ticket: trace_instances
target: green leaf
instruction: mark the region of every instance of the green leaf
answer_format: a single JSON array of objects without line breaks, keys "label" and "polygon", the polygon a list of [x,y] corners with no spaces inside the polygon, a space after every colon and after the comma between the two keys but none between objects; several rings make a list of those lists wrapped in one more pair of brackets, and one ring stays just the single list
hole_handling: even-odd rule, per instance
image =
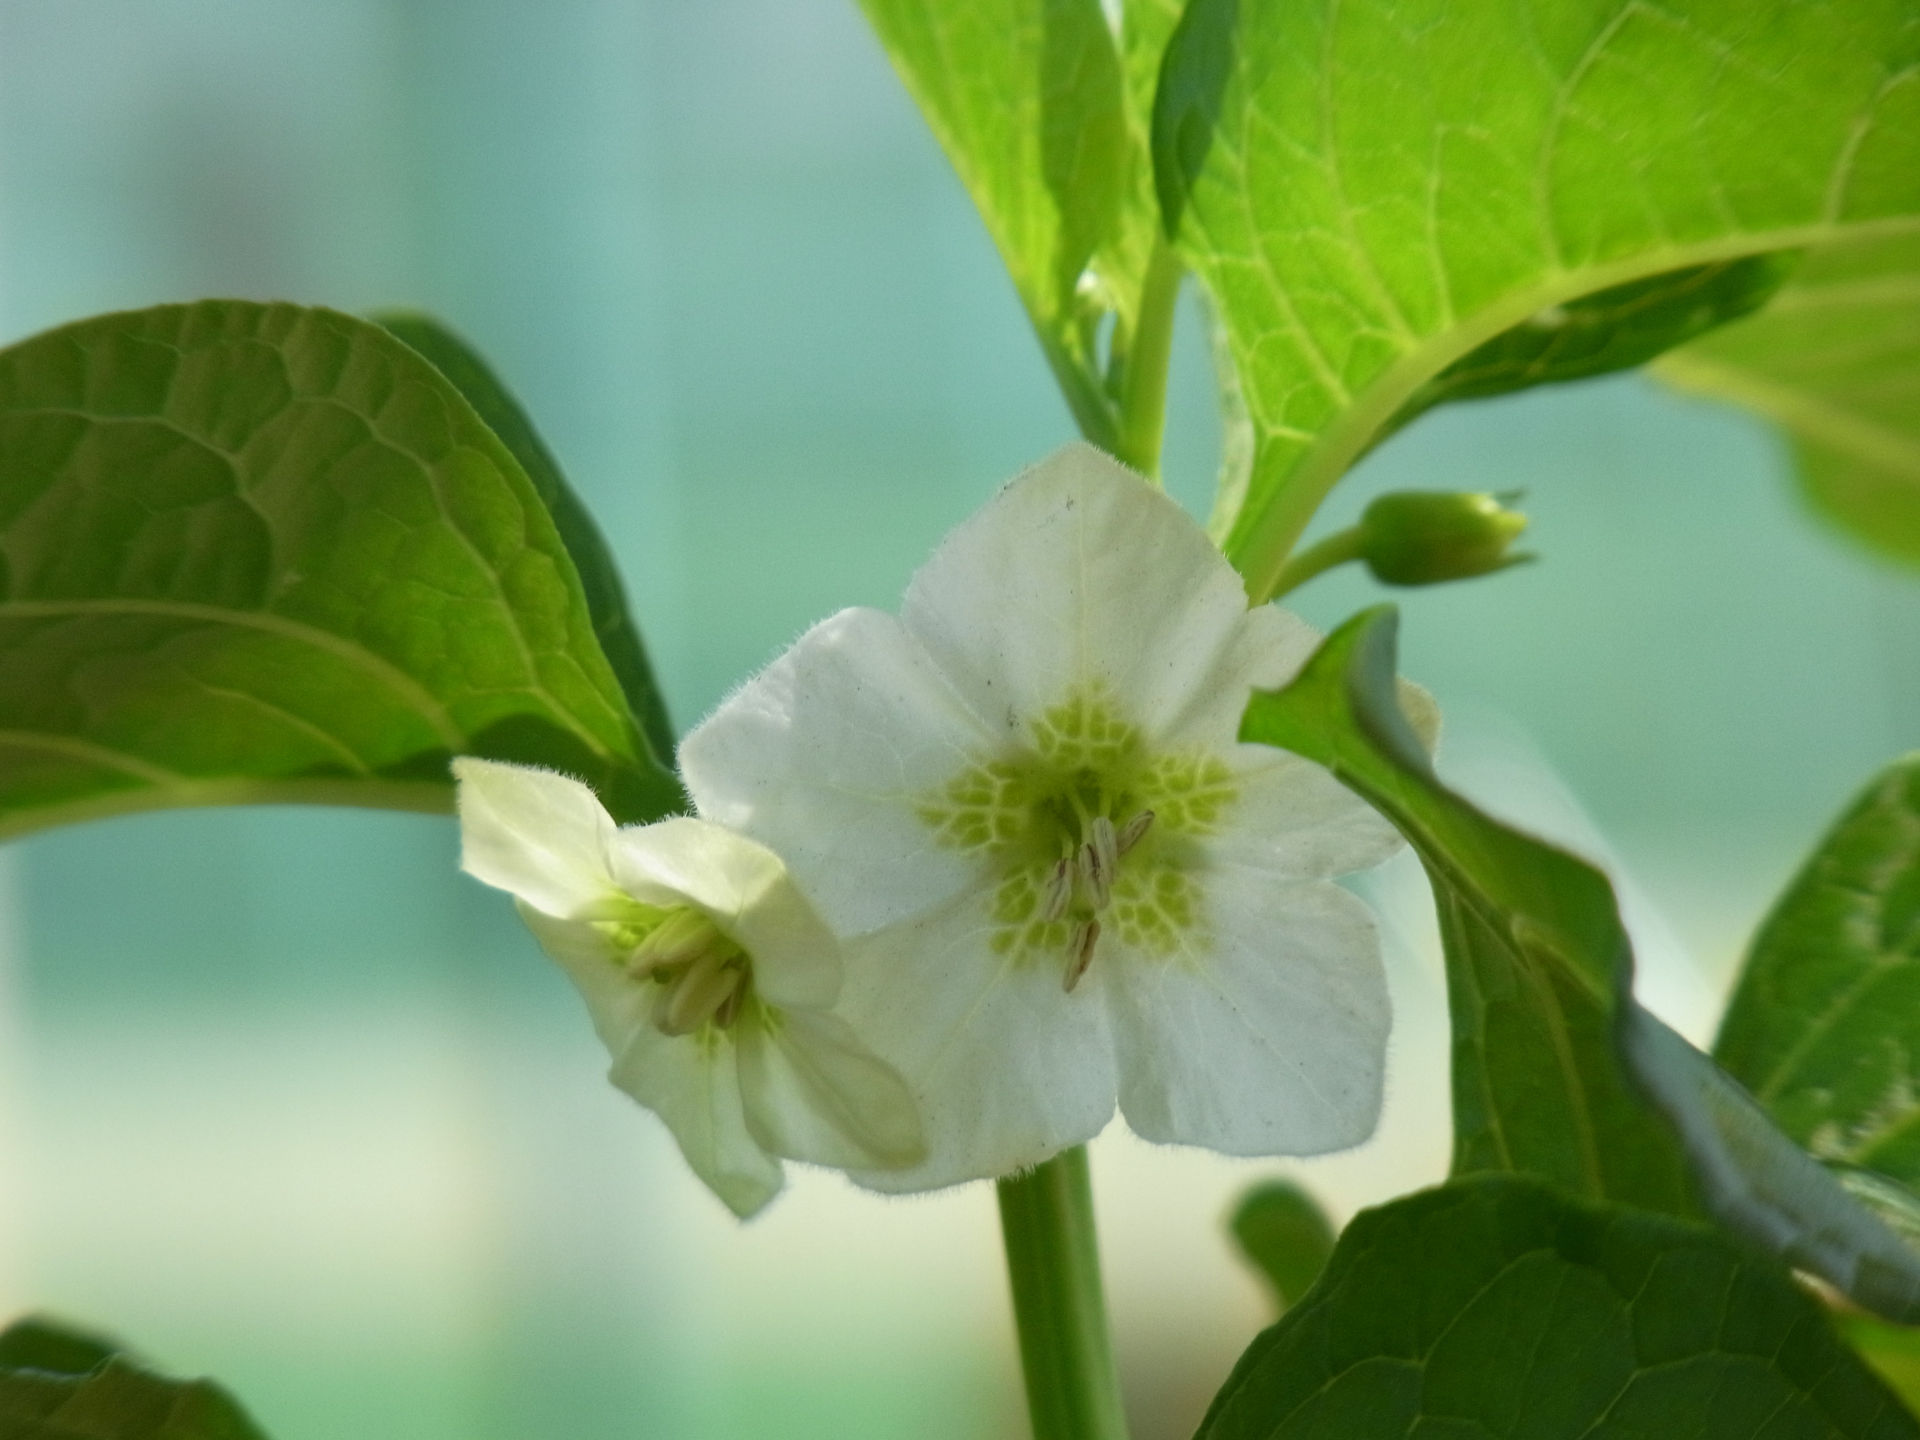
[{"label": "green leaf", "polygon": [[1790,284],[1759,314],[1662,358],[1654,372],[1683,391],[1739,403],[1781,424],[1793,443],[1804,492],[1817,510],[1860,541],[1900,560],[1920,562],[1920,237],[1897,235],[1828,246],[1811,255]]},{"label": "green leaf", "polygon": [[1908,1184],[1920,1184],[1920,809],[1920,755],[1890,765],[1847,809],[1791,882],[1755,938],[1714,1047],[1717,1061],[1752,1092],[1785,1132],[1823,1158],[1863,1167]]},{"label": "green leaf", "polygon": [[1528,1179],[1488,1176],[1449,1184],[1354,1218],[1315,1289],[1244,1354],[1201,1426],[1198,1440],[1402,1440],[1406,1437],[1686,1437],[1697,1440],[1913,1440],[1920,1425],[1834,1334],[1818,1303],[1780,1268],[1707,1227],[1615,1206],[1576,1202]]},{"label": "green leaf", "polygon": [[1843,1313],[1835,1317],[1838,1328],[1860,1356],[1903,1402],[1910,1411],[1920,1412],[1920,1330],[1890,1324],[1869,1316]]},{"label": "green leaf", "polygon": [[579,575],[600,646],[618,678],[631,713],[640,721],[655,763],[669,763],[675,751],[675,734],[631,612],[614,556],[586,506],[573,491],[528,416],[478,353],[459,336],[428,315],[399,311],[379,314],[371,318],[429,360],[452,382],[513,455],[545,505]]},{"label": "green leaf", "polygon": [[0,350],[0,836],[126,811],[186,805],[309,802],[450,810],[449,756],[465,753],[554,767],[587,779],[621,820],[649,819],[679,804],[678,784],[655,761],[599,643],[578,573],[531,479],[463,396],[417,352],[377,326],[326,310],[235,302],[208,302],[93,318]]},{"label": "green leaf", "polygon": [[1422,404],[1641,359],[1751,305],[1778,276],[1759,256],[1920,229],[1920,35],[1907,0],[1819,0],[1789,5],[1693,0],[1653,7],[1608,0],[1518,6],[1507,0],[1192,0],[1168,51],[1153,125],[1156,174],[1170,232],[1220,308],[1258,439],[1246,494],[1217,525],[1228,552],[1261,599],[1320,501],[1353,461]]},{"label": "green leaf", "polygon": [[1288,688],[1255,696],[1242,724],[1242,739],[1281,746],[1320,763],[1394,822],[1421,858],[1431,882],[1446,956],[1453,1032],[1454,1172],[1516,1171],[1541,1175],[1570,1193],[1686,1216],[1702,1204],[1729,1228],[1800,1268],[1818,1274],[1864,1306],[1895,1319],[1920,1320],[1920,1254],[1793,1142],[1712,1062],[1631,1000],[1632,951],[1607,880],[1590,865],[1490,818],[1443,786],[1399,708],[1394,663],[1396,613],[1382,607],[1359,615],[1330,635]]},{"label": "green leaf", "polygon": [[124,1348],[115,1341],[43,1316],[29,1316],[16,1321],[0,1333],[0,1369],[32,1369],[63,1374],[85,1374]]},{"label": "green leaf", "polygon": [[1245,1257],[1268,1280],[1282,1312],[1299,1302],[1322,1271],[1335,1245],[1335,1231],[1322,1210],[1305,1190],[1289,1181],[1270,1181],[1255,1187],[1243,1197],[1230,1220],[1230,1230]]},{"label": "green leaf", "polygon": [[229,1395],[209,1380],[179,1381],[146,1370],[124,1355],[117,1344],[39,1316],[17,1321],[0,1335],[0,1440],[264,1440],[264,1436]]},{"label": "green leaf", "polygon": [[1004,260],[1083,434],[1110,451],[1119,448],[1119,379],[1104,375],[1097,330],[1103,314],[1118,316],[1115,352],[1124,354],[1157,237],[1144,97],[1177,6],[1132,0],[1123,19],[1129,36],[1125,60],[1098,0],[862,0],[862,7],[970,194]]},{"label": "green leaf", "polygon": [[1454,1174],[1510,1169],[1543,1175],[1572,1193],[1688,1215],[1694,1206],[1681,1150],[1622,1073],[1613,1036],[1617,995],[1631,973],[1631,951],[1608,881],[1585,862],[1492,820],[1441,785],[1398,706],[1394,669],[1395,613],[1382,606],[1335,630],[1288,688],[1255,696],[1242,725],[1241,738],[1282,747],[1320,763],[1389,818],[1418,852],[1432,884],[1446,954],[1453,1028]]}]

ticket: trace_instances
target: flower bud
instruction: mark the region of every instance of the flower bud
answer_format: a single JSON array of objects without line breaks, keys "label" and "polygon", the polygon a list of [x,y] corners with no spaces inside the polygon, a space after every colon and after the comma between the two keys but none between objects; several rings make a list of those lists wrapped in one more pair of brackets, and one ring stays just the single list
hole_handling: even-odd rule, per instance
[{"label": "flower bud", "polygon": [[1362,514],[1360,554],[1375,578],[1386,584],[1414,586],[1482,576],[1532,558],[1524,554],[1507,554],[1508,548],[1529,522],[1522,513],[1505,508],[1504,501],[1517,498],[1517,491],[1501,495],[1478,493],[1398,492],[1377,497]]}]

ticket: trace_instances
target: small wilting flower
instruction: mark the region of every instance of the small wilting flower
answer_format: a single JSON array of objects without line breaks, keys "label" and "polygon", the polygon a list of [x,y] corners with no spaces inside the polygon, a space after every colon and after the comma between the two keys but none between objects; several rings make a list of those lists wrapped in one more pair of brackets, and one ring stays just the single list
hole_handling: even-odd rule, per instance
[{"label": "small wilting flower", "polygon": [[924,1153],[918,1116],[902,1078],[859,1043],[845,1021],[829,1012],[841,985],[841,948],[791,882],[780,859],[761,845],[701,819],[678,817],[643,827],[617,829],[588,787],[552,772],[464,757],[454,762],[466,871],[515,895],[522,917],[584,996],[596,1030],[613,1057],[611,1080],[668,1124],[694,1172],[743,1218],[764,1206],[783,1185],[782,1157],[859,1170],[914,1164]]},{"label": "small wilting flower", "polygon": [[683,775],[702,812],[779,850],[825,919],[849,940],[845,1011],[861,1035],[912,1083],[928,1128],[929,1156],[919,1167],[855,1175],[875,1189],[924,1189],[1028,1167],[1099,1132],[1118,1105],[1139,1135],[1245,1155],[1322,1153],[1362,1141],[1377,1122],[1389,1008],[1375,930],[1366,907],[1328,878],[1384,860],[1400,843],[1389,826],[1311,762],[1236,739],[1251,689],[1285,683],[1319,638],[1303,622],[1271,606],[1249,610],[1240,577],[1166,495],[1089,447],[1071,446],[1022,475],[947,539],[910,585],[900,617],[854,608],[823,621],[719,708],[681,747]]}]

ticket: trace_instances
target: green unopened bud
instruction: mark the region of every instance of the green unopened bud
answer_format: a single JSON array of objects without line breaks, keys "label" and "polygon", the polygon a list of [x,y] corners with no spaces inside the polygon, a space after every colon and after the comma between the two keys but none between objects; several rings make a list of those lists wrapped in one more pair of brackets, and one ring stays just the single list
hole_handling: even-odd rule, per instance
[{"label": "green unopened bud", "polygon": [[1416,586],[1481,576],[1533,558],[1526,554],[1508,554],[1508,548],[1529,523],[1523,514],[1506,508],[1503,502],[1517,498],[1517,494],[1401,492],[1380,496],[1367,507],[1361,519],[1359,553],[1376,579],[1392,585]]}]

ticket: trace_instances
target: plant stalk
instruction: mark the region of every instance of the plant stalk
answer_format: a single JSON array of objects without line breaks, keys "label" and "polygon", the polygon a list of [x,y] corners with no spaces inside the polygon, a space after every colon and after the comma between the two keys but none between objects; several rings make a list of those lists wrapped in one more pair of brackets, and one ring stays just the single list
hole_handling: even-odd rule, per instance
[{"label": "plant stalk", "polygon": [[1290,556],[1277,573],[1266,599],[1278,599],[1322,573],[1339,565],[1360,558],[1364,547],[1364,535],[1361,527],[1356,526],[1337,532]]},{"label": "plant stalk", "polygon": [[1150,478],[1158,480],[1165,421],[1167,382],[1182,266],[1164,236],[1156,236],[1142,288],[1140,307],[1128,344],[1121,387],[1116,454],[1119,459]]},{"label": "plant stalk", "polygon": [[1033,1440],[1126,1440],[1126,1429],[1105,1309],[1086,1152],[1084,1146],[1072,1148],[1026,1174],[1000,1179],[997,1188]]}]

